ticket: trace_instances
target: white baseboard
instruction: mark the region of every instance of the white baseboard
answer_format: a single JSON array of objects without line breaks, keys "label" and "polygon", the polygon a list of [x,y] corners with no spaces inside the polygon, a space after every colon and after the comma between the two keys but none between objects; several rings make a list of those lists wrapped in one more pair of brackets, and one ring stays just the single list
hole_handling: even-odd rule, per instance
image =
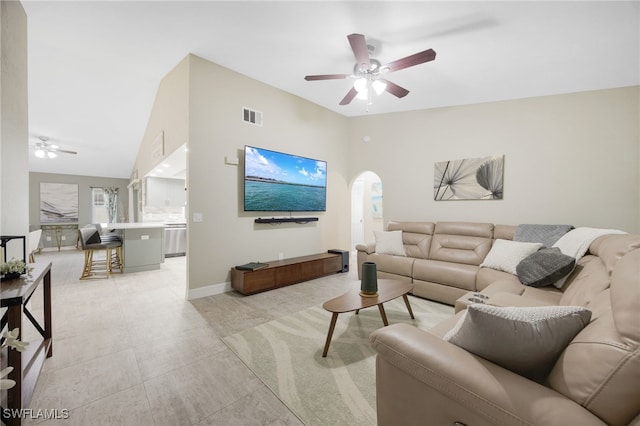
[{"label": "white baseboard", "polygon": [[225,283],[214,284],[190,290],[187,291],[187,300],[191,300],[204,297],[220,294],[231,291],[232,289],[230,281]]}]

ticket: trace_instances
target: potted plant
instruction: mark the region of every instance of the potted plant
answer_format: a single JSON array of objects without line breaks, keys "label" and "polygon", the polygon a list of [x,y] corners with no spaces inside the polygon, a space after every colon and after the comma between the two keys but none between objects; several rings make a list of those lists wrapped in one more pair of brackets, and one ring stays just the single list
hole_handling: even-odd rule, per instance
[{"label": "potted plant", "polygon": [[[19,329],[16,327],[13,331],[6,330],[1,334],[2,342],[0,345],[0,349],[7,347],[22,352],[25,350],[29,342],[23,342],[18,339],[19,335]],[[14,380],[5,378],[12,372],[14,368],[10,366],[0,371],[0,390],[10,389],[15,386],[16,382]]]},{"label": "potted plant", "polygon": [[0,275],[2,275],[2,280],[5,280],[19,278],[21,274],[28,273],[30,270],[29,266],[23,261],[12,258],[7,262],[0,263]]}]

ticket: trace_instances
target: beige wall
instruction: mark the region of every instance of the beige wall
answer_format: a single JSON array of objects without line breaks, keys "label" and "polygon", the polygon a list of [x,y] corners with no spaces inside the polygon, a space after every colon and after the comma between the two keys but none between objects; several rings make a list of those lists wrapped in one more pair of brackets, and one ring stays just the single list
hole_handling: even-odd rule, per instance
[{"label": "beige wall", "polygon": [[[384,220],[420,220],[439,221],[450,220],[481,221],[510,224],[527,223],[568,223],[578,226],[617,228],[630,232],[640,232],[639,207],[639,87],[624,88],[410,112],[352,118],[350,122],[350,176],[355,176],[363,170],[370,170],[380,175],[384,190]],[[504,199],[500,201],[433,201],[433,164],[438,161],[487,156],[505,153]],[[363,142],[363,136],[371,136],[369,143]]]},{"label": "beige wall", "polygon": [[[188,141],[189,113],[188,109],[189,95],[189,57],[186,57],[165,76],[160,83],[152,109],[134,167],[132,177],[141,179],[165,158]],[[164,145],[164,155],[156,158],[152,153],[152,146],[160,134],[162,134]]]},{"label": "beige wall", "polygon": [[40,227],[40,183],[66,183],[78,185],[78,209],[79,217],[78,224],[81,226],[91,223],[91,199],[92,187],[115,187],[119,188],[118,193],[120,202],[119,209],[119,213],[127,214],[128,208],[128,191],[127,186],[129,182],[127,179],[96,177],[90,176],[71,175],[29,172],[29,222],[31,229],[36,229]]},{"label": "beige wall", "polygon": [[[194,56],[190,56],[190,67],[188,167],[188,285],[191,292],[199,288],[230,281],[229,271],[231,266],[257,260],[264,261],[277,259],[281,253],[285,258],[323,252],[332,248],[347,248],[350,240],[349,197],[347,175],[347,119],[333,112]],[[275,226],[254,224],[254,219],[261,214],[243,212],[242,202],[242,151],[245,144],[328,161],[327,212],[316,214],[320,221],[304,225],[288,224]],[[242,106],[263,112],[264,125],[260,127],[242,122]],[[225,164],[225,157],[239,158],[240,165]],[[203,222],[193,222],[193,213],[202,213]],[[263,217],[288,215],[264,213]]]},{"label": "beige wall", "polygon": [[[0,235],[28,235],[28,218],[27,213],[29,208],[28,185],[28,119],[27,96],[27,18],[21,4],[16,1],[1,1],[0,6],[0,173]],[[9,244],[7,257],[22,258],[22,246]]]}]

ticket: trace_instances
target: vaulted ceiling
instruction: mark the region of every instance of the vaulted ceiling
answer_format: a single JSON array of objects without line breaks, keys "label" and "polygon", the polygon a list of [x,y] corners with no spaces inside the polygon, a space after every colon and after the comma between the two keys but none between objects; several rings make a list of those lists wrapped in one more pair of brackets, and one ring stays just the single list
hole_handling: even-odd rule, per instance
[{"label": "vaulted ceiling", "polygon": [[[68,150],[78,151],[77,155],[61,154],[53,160],[36,158],[30,149],[30,171],[129,178],[160,80],[189,52],[349,117],[627,86],[640,85],[640,1],[583,1],[549,2],[419,1],[402,2],[362,1],[254,1],[137,1],[22,1],[28,18],[29,58],[29,122],[30,146],[42,135]],[[385,93],[376,98],[367,113],[364,101],[355,100],[348,106],[337,105],[353,84],[353,79],[305,82],[304,75],[315,74],[352,73],[355,60],[346,35],[361,32],[375,48],[375,55],[383,64],[432,47],[437,53],[436,60],[390,74],[387,78],[411,91],[402,100]]]}]

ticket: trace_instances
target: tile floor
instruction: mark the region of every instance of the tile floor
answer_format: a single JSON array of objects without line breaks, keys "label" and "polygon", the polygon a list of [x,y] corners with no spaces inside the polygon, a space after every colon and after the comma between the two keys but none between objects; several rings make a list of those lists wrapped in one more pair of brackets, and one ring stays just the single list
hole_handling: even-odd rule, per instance
[{"label": "tile floor", "polygon": [[[46,251],[36,257],[36,261],[52,261],[53,357],[46,360],[30,405],[31,409],[68,410],[68,420],[30,419],[25,424],[111,425],[301,425],[300,421],[273,394],[219,339],[224,336],[321,303],[344,292],[357,278],[353,267],[349,273],[335,275],[247,297],[232,292],[191,301],[185,301],[185,257],[168,258],[159,271],[116,275],[108,279],[79,280],[83,259],[81,250]],[[30,303],[33,311],[41,314],[42,294],[36,294]],[[35,330],[24,327],[24,339],[28,340]]]}]

